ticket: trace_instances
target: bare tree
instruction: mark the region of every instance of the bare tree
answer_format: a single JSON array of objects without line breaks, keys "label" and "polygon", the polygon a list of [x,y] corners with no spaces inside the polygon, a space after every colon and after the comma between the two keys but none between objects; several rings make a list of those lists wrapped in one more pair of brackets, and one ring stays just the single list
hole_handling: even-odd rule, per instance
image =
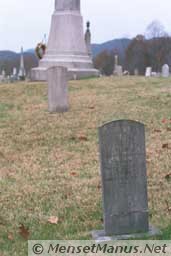
[{"label": "bare tree", "polygon": [[162,37],[166,37],[169,35],[166,32],[164,27],[163,24],[160,23],[160,21],[156,20],[152,21],[147,27],[146,32],[145,30],[145,35],[146,39],[153,39]]}]

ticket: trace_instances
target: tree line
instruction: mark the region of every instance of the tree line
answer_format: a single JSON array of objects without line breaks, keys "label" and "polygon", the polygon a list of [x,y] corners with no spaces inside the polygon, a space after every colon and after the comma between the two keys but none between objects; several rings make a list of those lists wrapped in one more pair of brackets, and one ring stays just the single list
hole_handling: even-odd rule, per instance
[{"label": "tree line", "polygon": [[102,74],[107,75],[112,75],[114,68],[114,56],[118,54],[119,60],[119,65],[122,65],[124,70],[128,70],[130,74],[134,74],[134,70],[137,69],[141,75],[143,75],[147,66],[151,66],[154,72],[160,72],[163,64],[171,65],[171,37],[166,33],[164,28],[162,24],[157,21],[153,21],[146,29],[145,35],[138,35],[133,39],[131,41],[129,45],[124,51],[124,57],[119,55],[119,53],[117,53],[117,49],[113,49],[112,51],[105,50],[99,54],[94,58],[94,64],[96,68],[100,70]]}]

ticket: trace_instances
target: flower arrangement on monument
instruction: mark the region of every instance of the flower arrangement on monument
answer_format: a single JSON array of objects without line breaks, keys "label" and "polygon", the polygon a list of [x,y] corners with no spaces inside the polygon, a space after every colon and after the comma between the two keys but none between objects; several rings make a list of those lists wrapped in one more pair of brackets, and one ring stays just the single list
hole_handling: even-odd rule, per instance
[{"label": "flower arrangement on monument", "polygon": [[46,44],[42,43],[38,43],[35,49],[35,52],[38,58],[41,59],[42,59],[46,51]]}]

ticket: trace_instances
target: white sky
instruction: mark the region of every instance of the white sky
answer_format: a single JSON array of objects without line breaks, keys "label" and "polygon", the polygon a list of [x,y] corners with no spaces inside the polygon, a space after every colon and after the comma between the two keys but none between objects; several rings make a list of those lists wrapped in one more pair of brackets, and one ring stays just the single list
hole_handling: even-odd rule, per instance
[{"label": "white sky", "polygon": [[[171,17],[170,13],[171,7],[171,0],[93,0],[81,0],[82,12],[85,24],[88,19],[91,23],[92,39],[94,43],[100,43],[117,38],[126,37],[132,37],[140,33],[144,33],[145,30],[148,24],[157,19],[164,25],[167,32],[171,33]],[[54,9],[54,0],[0,0],[0,50],[9,50],[20,51],[21,44],[25,49],[34,48],[37,43],[43,39],[43,35],[49,33],[51,17]]]}]

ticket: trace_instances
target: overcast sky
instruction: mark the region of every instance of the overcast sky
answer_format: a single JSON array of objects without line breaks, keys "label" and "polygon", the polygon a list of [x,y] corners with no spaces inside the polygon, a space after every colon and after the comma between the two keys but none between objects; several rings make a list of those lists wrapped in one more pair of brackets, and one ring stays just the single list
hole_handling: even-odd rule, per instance
[{"label": "overcast sky", "polygon": [[[87,20],[91,20],[92,42],[99,43],[117,38],[126,37],[132,37],[140,33],[144,33],[145,30],[148,24],[155,20],[159,20],[164,25],[167,32],[171,33],[171,17],[170,13],[171,7],[171,0],[93,0],[81,0],[82,13],[84,18],[84,24]],[[37,43],[43,39],[43,35],[49,33],[51,15],[54,9],[54,0],[0,0],[0,50],[9,50],[20,51],[20,47],[22,44],[25,50],[31,48],[35,47]]]}]

